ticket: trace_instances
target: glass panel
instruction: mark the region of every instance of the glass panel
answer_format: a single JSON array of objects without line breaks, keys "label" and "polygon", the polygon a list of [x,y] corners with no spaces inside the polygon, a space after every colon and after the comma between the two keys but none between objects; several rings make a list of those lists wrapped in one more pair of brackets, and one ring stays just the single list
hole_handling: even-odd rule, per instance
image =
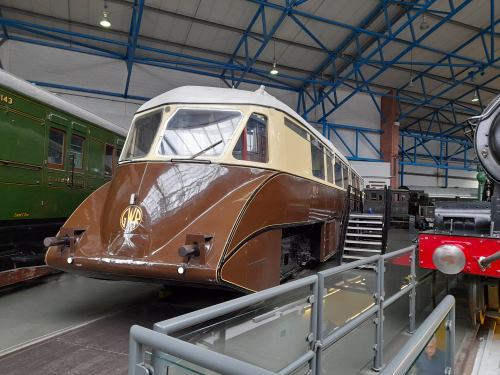
[{"label": "glass panel", "polygon": [[70,149],[70,153],[72,157],[73,163],[73,167],[76,169],[83,169],[83,162],[84,142],[84,138],[76,135],[72,135],[71,140]]},{"label": "glass panel", "polygon": [[199,366],[192,363],[170,355],[165,353],[153,352],[151,355],[151,364],[154,369],[154,374],[182,375],[219,375],[219,373]]},{"label": "glass panel", "polygon": [[[323,306],[323,328],[322,337],[329,336],[334,331],[359,315],[375,304],[374,295],[376,288],[376,273],[369,269],[355,269],[325,278],[325,294]],[[349,300],[349,304],[344,302]]]},{"label": "glass panel", "polygon": [[340,187],[343,187],[342,171],[342,167],[340,161],[337,159],[335,159],[335,171],[334,169],[335,175],[335,184]]},{"label": "glass panel", "polygon": [[62,166],[64,158],[64,142],[65,134],[63,131],[52,128],[49,131],[48,159],[47,161],[49,165],[54,166]]},{"label": "glass panel", "polygon": [[375,328],[373,321],[375,316],[369,318],[359,326],[333,345],[323,351],[322,358],[322,364],[321,374],[358,374],[362,370],[371,367],[373,360],[374,352],[372,347],[374,343],[374,332]]},{"label": "glass panel", "polygon": [[159,149],[159,153],[163,155],[167,155],[191,157],[196,154],[212,156],[220,155],[231,138],[241,120],[242,116],[240,112],[236,111],[189,109],[179,109],[168,122],[167,127],[160,143]]},{"label": "glass panel", "polygon": [[310,345],[306,339],[311,331],[311,305],[306,301],[311,292],[309,287],[304,287],[275,298],[263,301],[253,306],[192,327],[185,331],[174,333],[173,335],[183,340],[255,365],[274,371],[279,371],[306,353],[310,349]]},{"label": "glass panel", "polygon": [[105,158],[104,160],[105,170],[104,172],[106,176],[111,176],[113,173],[113,167],[114,167],[113,163],[114,159],[113,160],[114,154],[114,146],[105,144]]},{"label": "glass panel", "polygon": [[262,115],[253,113],[250,117],[245,128],[244,128],[238,141],[233,151],[233,157],[239,160],[244,160],[264,163],[268,161],[267,122],[267,118]]},{"label": "glass panel", "polygon": [[343,185],[346,189],[348,187],[349,183],[348,179],[349,177],[348,171],[348,167],[344,164],[342,164],[343,180]]},{"label": "glass panel", "polygon": [[331,183],[333,183],[333,156],[331,155],[327,155],[326,161],[327,165],[327,181]]},{"label": "glass panel", "polygon": [[162,118],[162,110],[156,111],[137,118],[132,125],[132,129],[127,140],[126,151],[122,160],[144,157],[150,150]]},{"label": "glass panel", "polygon": [[446,338],[446,318],[440,325],[432,337],[430,338],[425,347],[415,361],[413,365],[407,373],[408,374],[445,374],[447,360],[448,344]]},{"label": "glass panel", "polygon": [[385,260],[385,271],[384,275],[385,295],[386,299],[393,295],[405,287],[409,285],[411,273],[411,252],[409,252],[404,254],[397,257],[390,258]]},{"label": "glass panel", "polygon": [[312,172],[313,176],[321,179],[325,179],[324,162],[324,158],[323,147],[318,140],[312,138],[311,143],[311,148],[312,168]]}]

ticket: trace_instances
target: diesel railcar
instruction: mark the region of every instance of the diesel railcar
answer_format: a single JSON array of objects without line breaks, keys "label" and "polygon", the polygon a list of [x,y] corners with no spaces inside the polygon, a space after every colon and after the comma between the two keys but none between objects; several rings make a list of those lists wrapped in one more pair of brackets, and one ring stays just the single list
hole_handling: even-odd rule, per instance
[{"label": "diesel railcar", "polygon": [[0,287],[48,272],[47,268],[36,266],[43,265],[44,255],[43,239],[48,235],[54,235],[70,214],[85,197],[100,186],[111,179],[120,150],[123,146],[126,132],[121,128],[54,95],[12,75],[0,69],[0,195],[2,199],[0,206]]},{"label": "diesel railcar", "polygon": [[474,323],[482,323],[488,311],[495,317],[500,316],[500,154],[500,95],[480,115],[473,118],[468,122],[474,127],[475,139],[475,149],[479,162],[490,178],[492,191],[484,196],[490,198],[486,201],[470,202],[444,202],[436,205],[434,231],[420,233],[419,238],[419,262],[421,267],[431,269],[437,269],[446,274],[463,274],[468,284],[469,292],[469,307]]},{"label": "diesel railcar", "polygon": [[52,267],[96,278],[158,281],[162,283],[200,284],[254,291],[274,286],[311,260],[323,262],[339,251],[343,213],[349,209],[348,191],[363,186],[361,179],[343,155],[312,126],[286,105],[264,91],[263,87],[254,92],[232,89],[201,87],[181,87],[165,93],[145,103],[135,115],[114,178],[88,197],[65,223],[56,237],[47,240],[48,250],[45,261]]}]

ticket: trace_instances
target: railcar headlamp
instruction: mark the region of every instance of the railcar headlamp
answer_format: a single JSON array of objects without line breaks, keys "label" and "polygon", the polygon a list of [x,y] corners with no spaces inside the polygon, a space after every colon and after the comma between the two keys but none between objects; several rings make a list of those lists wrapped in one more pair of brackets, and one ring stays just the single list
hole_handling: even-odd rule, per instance
[{"label": "railcar headlamp", "polygon": [[67,258],[67,262],[68,264],[72,264],[73,263],[73,259],[71,256]]},{"label": "railcar headlamp", "polygon": [[177,271],[179,275],[183,275],[185,273],[186,269],[184,265],[182,265],[178,267]]},{"label": "railcar headlamp", "polygon": [[456,274],[460,273],[463,269],[465,265],[466,261],[465,255],[463,251],[459,246],[452,244],[445,244],[436,248],[433,254],[432,259],[434,264],[438,270],[445,274]]}]

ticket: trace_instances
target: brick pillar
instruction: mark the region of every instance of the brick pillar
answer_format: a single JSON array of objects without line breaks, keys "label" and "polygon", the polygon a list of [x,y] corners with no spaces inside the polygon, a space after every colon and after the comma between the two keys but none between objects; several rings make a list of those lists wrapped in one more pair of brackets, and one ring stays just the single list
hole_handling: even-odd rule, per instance
[{"label": "brick pillar", "polygon": [[384,116],[381,116],[381,130],[383,131],[380,143],[383,160],[390,163],[391,179],[390,185],[393,189],[398,187],[399,153],[398,144],[399,146],[399,124],[397,121],[399,114],[398,102],[395,96],[395,90],[393,89],[389,92],[389,96],[385,96],[381,98],[381,110]]}]

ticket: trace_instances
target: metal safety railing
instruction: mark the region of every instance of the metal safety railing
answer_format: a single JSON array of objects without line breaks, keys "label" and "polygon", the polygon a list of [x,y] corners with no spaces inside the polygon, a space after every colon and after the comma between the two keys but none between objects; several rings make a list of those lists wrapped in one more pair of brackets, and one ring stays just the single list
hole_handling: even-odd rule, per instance
[{"label": "metal safety railing", "polygon": [[[314,275],[161,322],[155,324],[153,330],[134,325],[130,332],[129,375],[167,374],[313,374],[328,373],[336,363],[334,359],[338,352],[339,342],[361,327],[367,327],[372,337],[363,338],[364,343],[369,345],[372,369],[381,370],[384,362],[384,310],[405,296],[409,295],[407,326],[410,333],[415,330],[415,292],[417,284],[415,273],[415,245],[383,255],[378,255],[329,269]],[[385,284],[386,268],[391,265],[391,285]],[[375,271],[359,270],[361,266],[372,266]],[[398,268],[401,283],[393,281]],[[345,299],[354,301],[351,307]]]}]

